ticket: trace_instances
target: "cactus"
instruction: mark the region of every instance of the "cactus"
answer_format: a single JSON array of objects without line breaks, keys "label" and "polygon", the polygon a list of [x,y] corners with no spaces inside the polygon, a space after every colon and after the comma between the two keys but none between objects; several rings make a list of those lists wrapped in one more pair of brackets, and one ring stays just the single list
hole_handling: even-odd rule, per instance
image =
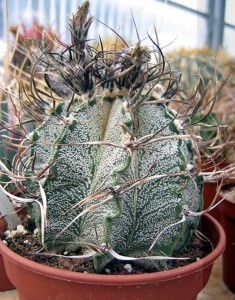
[{"label": "cactus", "polygon": [[[217,51],[207,48],[202,48],[200,49],[180,49],[169,54],[171,64],[171,68],[180,73],[180,89],[181,91],[186,91],[187,97],[190,93],[197,93],[201,86],[202,86],[203,100],[200,110],[193,118],[192,123],[196,122],[203,119],[204,126],[199,127],[201,137],[209,144],[210,143],[212,147],[216,144],[218,145],[224,143],[223,156],[223,161],[226,161],[228,164],[234,162],[233,154],[234,144],[234,132],[233,128],[234,116],[234,103],[233,98],[234,84],[233,79],[234,59],[222,48]],[[224,123],[230,126],[229,130],[222,126],[218,131],[218,125],[222,125]],[[205,152],[205,149],[202,149],[202,156],[205,156],[205,161],[208,156]],[[177,109],[180,107],[174,103],[169,106]],[[180,108],[182,112],[187,110],[186,105]],[[197,134],[198,128],[195,127],[194,133]],[[184,93],[182,92],[181,97],[185,99]],[[230,140],[228,143],[228,136],[230,136]]]},{"label": "cactus", "polygon": [[222,55],[222,49],[219,57],[219,53],[208,48],[203,48],[201,49],[181,49],[169,54],[171,61],[171,66],[178,71],[182,72],[181,83],[181,89],[191,89],[197,87],[198,78],[198,74],[201,73],[206,85],[214,78],[214,80],[221,80],[226,78],[226,73],[225,69],[226,65],[219,59]]},{"label": "cactus", "polygon": [[[45,73],[45,79],[51,91],[52,98],[54,93],[64,97],[64,101],[46,109],[47,115],[44,122],[35,130],[25,137],[23,144],[29,151],[23,153],[21,159],[16,160],[16,166],[11,173],[7,170],[8,175],[18,182],[25,194],[25,198],[15,198],[16,201],[27,202],[29,211],[39,229],[38,238],[48,250],[66,250],[73,251],[82,247],[84,253],[93,257],[96,272],[100,272],[113,257],[121,259],[136,259],[141,263],[149,263],[155,260],[158,267],[162,268],[165,264],[159,262],[163,257],[163,261],[185,248],[198,224],[203,203],[202,194],[204,177],[200,173],[200,167],[196,164],[195,154],[200,137],[191,135],[189,118],[179,117],[165,105],[175,93],[177,84],[172,77],[165,92],[159,83],[166,74],[164,59],[161,49],[153,42],[153,50],[138,43],[134,46],[121,49],[97,51],[87,43],[87,36],[92,20],[88,15],[89,4],[86,0],[69,22],[73,45],[67,47],[62,53],[50,53],[46,51],[37,56],[36,60]],[[48,103],[37,94],[37,103],[42,107]],[[153,52],[158,59],[156,64],[152,64],[151,57]]]},{"label": "cactus", "polygon": [[23,22],[21,26],[10,26],[10,31],[14,37],[15,43],[14,47],[16,48],[12,56],[11,61],[11,66],[15,72],[20,71],[20,76],[23,71],[27,73],[30,68],[30,61],[27,57],[27,51],[25,48],[30,41],[32,41],[37,44],[38,47],[42,46],[47,47],[52,51],[55,46],[55,35],[53,31],[50,27],[46,28],[42,25],[41,25],[34,19],[30,27],[27,29]]}]

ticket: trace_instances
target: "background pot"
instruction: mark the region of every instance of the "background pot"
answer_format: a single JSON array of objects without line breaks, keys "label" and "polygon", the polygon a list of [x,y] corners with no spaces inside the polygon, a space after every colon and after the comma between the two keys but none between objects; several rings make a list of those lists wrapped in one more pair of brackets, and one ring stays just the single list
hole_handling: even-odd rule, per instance
[{"label": "background pot", "polygon": [[[235,201],[231,201],[231,200],[226,199],[219,205],[220,213],[221,223],[224,229],[226,236],[226,241],[227,241],[225,250],[223,254],[222,266],[223,270],[223,278],[224,282],[233,293],[235,293]],[[222,199],[224,194],[220,194],[221,199]],[[235,200],[235,197],[233,193],[233,197]]]},{"label": "background pot", "polygon": [[[204,184],[203,193],[204,204],[203,208],[204,210],[206,209],[210,206],[214,199],[215,198],[218,186],[217,183],[213,183],[207,182]],[[220,221],[220,216],[219,205],[217,206],[208,212],[211,215],[217,220]],[[215,204],[219,201],[219,197],[217,197],[214,203]]]},{"label": "background pot", "polygon": [[208,281],[214,260],[221,254],[225,246],[225,234],[220,224],[208,214],[202,217],[202,224],[201,229],[204,235],[208,237],[214,245],[214,249],[209,255],[198,261],[183,267],[171,270],[147,274],[125,275],[110,275],[88,274],[72,272],[53,268],[33,262],[16,254],[7,247],[0,241],[0,250],[3,255],[7,273],[18,290],[20,300],[63,299],[80,299],[84,300],[88,299],[103,300],[111,299],[116,300],[126,299],[131,300],[146,300],[157,300],[196,299],[198,293],[201,291]]},{"label": "background pot", "polygon": [[[204,210],[211,206],[210,205],[215,198],[214,205],[220,200],[219,194],[216,198],[216,196],[218,187],[220,183],[221,182],[205,182],[204,184],[203,191],[203,195],[204,203],[203,208]],[[220,221],[220,214],[219,205],[217,206],[208,212],[211,215],[217,220]],[[202,170],[206,172],[210,172],[214,171],[215,167],[215,165],[214,164],[210,162],[211,163],[204,163],[204,165],[202,168]],[[218,163],[220,164],[216,164],[216,168],[221,169],[225,168],[227,164],[223,163]]]}]

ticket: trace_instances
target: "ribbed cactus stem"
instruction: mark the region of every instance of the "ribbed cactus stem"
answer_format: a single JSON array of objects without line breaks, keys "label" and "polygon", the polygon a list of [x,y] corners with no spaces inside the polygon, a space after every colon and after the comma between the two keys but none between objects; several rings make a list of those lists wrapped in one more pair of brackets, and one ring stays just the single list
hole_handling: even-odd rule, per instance
[{"label": "ribbed cactus stem", "polygon": [[[126,111],[122,109],[125,98],[116,97],[112,100],[98,99],[87,104],[83,110],[76,109],[83,103],[79,101],[71,107],[75,112],[71,123],[58,124],[59,120],[63,120],[66,113],[67,105],[61,105],[63,108],[60,114],[52,114],[35,132],[34,146],[30,155],[37,158],[34,167],[34,171],[41,170],[44,165],[52,165],[40,179],[43,184],[47,198],[48,214],[48,225],[45,232],[45,242],[48,247],[59,248],[63,246],[73,250],[86,242],[94,244],[108,242],[117,253],[140,257],[149,249],[156,236],[166,227],[178,222],[182,217],[185,204],[195,211],[201,209],[201,201],[202,179],[193,176],[187,169],[189,164],[194,165],[191,138],[184,138],[183,132],[179,132],[173,122],[174,116],[165,105],[159,104],[139,106],[133,114],[133,120],[129,125],[121,126],[126,121]],[[177,225],[165,231],[151,251],[155,254],[171,255],[177,245],[186,243],[197,223],[196,219]],[[99,254],[95,260],[98,272],[111,259],[109,255]],[[89,195],[93,199],[71,211],[72,207],[76,205]],[[35,204],[33,212],[40,228],[39,212]],[[149,143],[154,132],[158,132],[159,141],[155,138],[156,142]],[[36,190],[36,185],[26,181],[26,188]],[[103,192],[107,193],[99,199],[98,195]],[[82,210],[88,210],[83,215]],[[82,213],[81,218],[75,218]],[[29,167],[27,173],[31,172]]]}]

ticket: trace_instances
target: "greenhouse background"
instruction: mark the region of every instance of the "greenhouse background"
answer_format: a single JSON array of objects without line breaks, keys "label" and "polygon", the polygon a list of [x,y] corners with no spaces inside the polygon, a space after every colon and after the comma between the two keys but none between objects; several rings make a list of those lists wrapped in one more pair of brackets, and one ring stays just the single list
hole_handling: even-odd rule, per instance
[{"label": "greenhouse background", "polygon": [[[234,0],[177,0],[173,1],[161,0],[111,0],[91,0],[91,15],[95,15],[97,20],[93,24],[90,34],[90,38],[92,39],[99,34],[102,38],[109,37],[113,32],[101,23],[104,23],[118,32],[130,43],[136,42],[137,36],[133,29],[133,17],[137,25],[139,37],[144,40],[148,34],[153,35],[155,27],[158,34],[160,46],[169,50],[176,48],[184,47],[199,48],[207,46],[216,49],[221,45],[232,55],[235,51],[235,33]],[[23,21],[25,26],[30,26],[34,18],[45,26],[51,26],[62,38],[62,40],[67,41],[69,37],[69,32],[66,25],[68,16],[75,11],[82,0],[8,0],[9,25],[15,25]],[[6,36],[6,1],[0,0],[0,39],[4,40]]]}]

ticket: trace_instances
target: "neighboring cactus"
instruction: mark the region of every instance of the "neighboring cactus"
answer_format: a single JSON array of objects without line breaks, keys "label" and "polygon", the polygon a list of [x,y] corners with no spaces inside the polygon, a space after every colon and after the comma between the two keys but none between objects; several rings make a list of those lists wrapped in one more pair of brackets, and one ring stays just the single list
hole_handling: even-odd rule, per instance
[{"label": "neighboring cactus", "polygon": [[[234,59],[222,48],[218,51],[207,48],[195,49],[182,49],[169,53],[171,65],[171,69],[180,74],[180,89],[188,95],[192,94],[199,90],[201,85],[204,94],[200,112],[195,115],[191,123],[195,123],[196,119],[203,119],[204,126],[200,127],[200,135],[212,146],[224,143],[223,158],[228,164],[234,162],[233,152],[234,146],[234,133],[233,126],[235,114],[234,105]],[[177,104],[173,103],[169,106],[181,112],[187,111],[187,106],[181,107]],[[229,131],[222,126],[218,132],[218,126],[224,123],[229,124]],[[229,143],[227,143],[228,135],[232,136]],[[202,155],[206,153],[202,148]],[[184,93],[180,96],[185,99]],[[197,133],[198,128],[195,129],[194,133]],[[210,112],[213,107],[213,113]],[[207,117],[203,117],[203,115],[208,115]]]},{"label": "neighboring cactus", "polygon": [[34,19],[30,27],[27,29],[23,22],[21,26],[10,26],[10,31],[14,36],[15,39],[14,44],[15,50],[12,56],[11,61],[11,66],[14,72],[20,71],[20,76],[24,72],[29,73],[30,69],[30,61],[27,55],[27,49],[25,49],[25,45],[31,41],[33,41],[38,47],[42,47],[48,48],[52,51],[56,44],[55,35],[53,31],[50,27],[46,28],[42,25],[41,25]]},{"label": "neighboring cactus", "polygon": [[181,89],[193,89],[197,86],[198,82],[198,76],[199,72],[202,75],[206,85],[212,80],[218,80],[225,79],[227,73],[229,72],[225,72],[226,62],[222,61],[222,62],[218,61],[218,52],[212,50],[208,48],[196,49],[183,49],[185,48],[175,51],[169,54],[170,59],[171,63],[171,67],[172,67],[182,73],[181,80]]},{"label": "neighboring cactus", "polygon": [[[47,83],[43,80],[40,80],[44,77],[40,72],[36,72],[31,64],[28,47],[34,46],[42,49],[46,47],[48,51],[53,51],[54,48],[58,48],[59,46],[54,33],[51,27],[45,27],[41,25],[34,19],[32,23],[28,28],[22,23],[21,25],[11,26],[9,30],[14,36],[9,46],[12,52],[9,58],[8,72],[11,83],[9,91],[14,94],[15,94],[18,89],[18,83],[20,82],[24,85],[24,89],[29,95],[31,86],[35,81],[39,87],[40,84],[40,93],[48,93]],[[21,97],[21,101],[14,101],[15,109],[20,112],[20,117],[28,120],[29,120],[29,114],[33,114],[34,119],[33,122],[24,122],[24,126],[27,131],[35,129],[38,125],[42,123],[42,115],[43,111],[35,103],[35,99],[31,96],[25,95]],[[31,80],[31,73],[33,73],[33,83]]]},{"label": "neighboring cactus", "polygon": [[[5,173],[18,182],[25,194],[25,199],[15,198],[16,201],[28,202],[29,212],[39,228],[39,240],[49,249],[68,249],[73,250],[83,247],[87,255],[93,256],[97,273],[114,257],[137,258],[141,261],[167,257],[184,249],[197,226],[203,201],[202,196],[203,178],[200,174],[200,166],[196,165],[195,155],[200,137],[192,135],[187,129],[190,125],[189,118],[179,118],[164,105],[174,93],[175,89],[171,81],[166,92],[162,91],[159,82],[164,74],[164,58],[160,49],[150,49],[139,44],[122,50],[97,51],[87,44],[87,34],[93,18],[87,16],[89,4],[87,0],[69,22],[73,43],[61,53],[44,53],[39,55],[35,50],[37,63],[45,73],[45,78],[52,91],[58,94],[66,94],[72,98],[47,109],[48,116],[40,127],[27,136],[22,145],[30,150],[27,156],[25,150],[17,161],[12,174],[3,168]],[[47,103],[35,92],[36,103],[44,110]],[[151,54],[158,51],[159,59],[156,65],[151,63]]]}]

